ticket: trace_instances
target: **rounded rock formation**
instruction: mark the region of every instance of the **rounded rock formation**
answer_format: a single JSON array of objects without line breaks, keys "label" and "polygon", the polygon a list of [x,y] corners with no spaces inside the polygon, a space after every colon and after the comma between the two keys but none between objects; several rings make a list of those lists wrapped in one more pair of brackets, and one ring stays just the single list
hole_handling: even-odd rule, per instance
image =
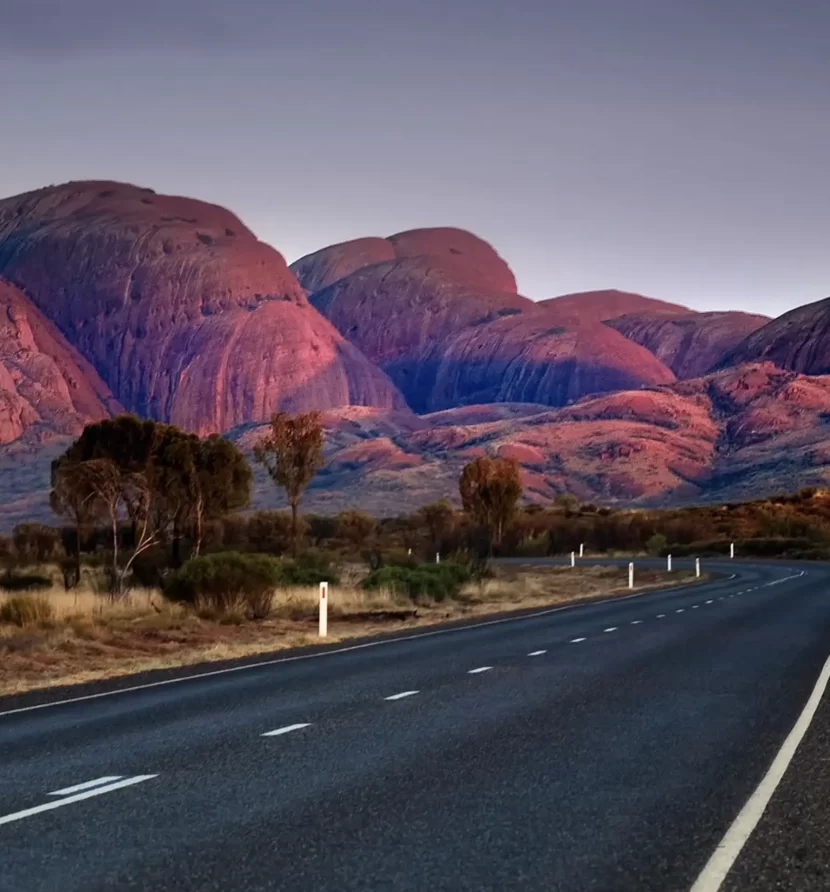
[{"label": "rounded rock formation", "polygon": [[290,266],[306,292],[313,293],[363,268],[400,259],[423,257],[441,265],[454,281],[485,290],[516,293],[515,277],[507,264],[488,243],[471,233],[460,229],[446,227],[409,230],[385,238],[362,238],[330,246],[301,258]]},{"label": "rounded rock formation", "polygon": [[627,314],[615,319],[606,320],[606,324],[650,351],[674,371],[679,379],[700,377],[717,366],[727,354],[750,334],[769,322],[768,317],[740,312],[712,312],[672,315],[649,312]]},{"label": "rounded rock formation", "polygon": [[88,362],[76,352],[55,327],[32,305],[21,291],[0,278],[0,444],[10,443],[25,435],[37,442],[56,436],[79,434],[86,423],[102,419],[122,409]]},{"label": "rounded rock formation", "polygon": [[770,361],[777,367],[810,375],[821,375],[830,373],[830,297],[795,309],[771,321],[748,336],[722,359],[720,366],[732,366],[747,362]]},{"label": "rounded rock formation", "polygon": [[157,195],[150,190],[113,182],[82,182],[49,188],[0,201],[0,273],[24,289],[38,307],[92,363],[124,405],[139,414],[183,424],[201,433],[223,430],[240,423],[264,419],[277,408],[329,408],[353,400],[389,407],[404,402],[390,381],[345,341],[308,303],[302,288],[277,251],[261,242],[228,210],[191,199]]}]

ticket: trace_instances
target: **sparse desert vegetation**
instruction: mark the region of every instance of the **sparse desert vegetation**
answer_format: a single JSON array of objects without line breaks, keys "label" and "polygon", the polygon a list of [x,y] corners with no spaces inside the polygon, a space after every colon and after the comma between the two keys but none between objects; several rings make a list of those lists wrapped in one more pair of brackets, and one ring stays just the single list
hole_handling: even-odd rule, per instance
[{"label": "sparse desert vegetation", "polygon": [[[132,589],[117,600],[83,586],[67,591],[58,586],[27,592],[0,594],[0,692],[10,693],[149,670],[226,659],[317,643],[318,586],[279,586],[269,590],[266,607],[255,620],[240,603],[229,602],[223,611],[209,606],[173,602],[157,589]],[[329,589],[329,642],[493,613],[628,592],[625,568],[591,565],[576,567],[520,565],[494,566],[485,579],[466,581],[450,597],[410,596],[390,587],[363,587],[366,568],[355,564],[343,566],[341,581]],[[637,588],[689,581],[692,574],[641,570],[637,575]]]}]

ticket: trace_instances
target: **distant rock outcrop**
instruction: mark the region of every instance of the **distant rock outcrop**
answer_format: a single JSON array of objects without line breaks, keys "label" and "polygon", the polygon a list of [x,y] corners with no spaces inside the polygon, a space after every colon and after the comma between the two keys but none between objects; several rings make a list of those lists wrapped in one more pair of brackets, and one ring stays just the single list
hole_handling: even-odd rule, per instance
[{"label": "distant rock outcrop", "polygon": [[781,368],[813,375],[822,375],[830,373],[830,297],[795,309],[771,321],[748,336],[722,359],[721,366],[737,365],[745,362],[768,361]]},{"label": "distant rock outcrop", "polygon": [[470,327],[448,340],[436,358],[435,381],[429,405],[433,411],[460,405],[494,402],[540,403],[552,406],[563,406],[586,395],[673,382],[673,373],[651,353],[600,324],[571,326],[552,325],[544,311],[503,317],[483,325]]},{"label": "distant rock outcrop", "polygon": [[151,190],[110,182],[82,182],[49,188],[0,201],[0,273],[25,290],[35,304],[92,363],[124,406],[143,415],[168,420],[203,433],[266,418],[276,409],[324,408],[352,403],[391,407],[404,402],[388,378],[348,343],[308,303],[301,287],[277,251],[261,242],[228,210],[195,200],[154,194]]},{"label": "distant rock outcrop", "polygon": [[627,314],[645,312],[663,316],[683,315],[691,313],[689,308],[637,294],[612,289],[574,293],[540,301],[539,305],[547,309],[563,323],[592,323],[601,322]]},{"label": "distant rock outcrop", "polygon": [[717,366],[727,354],[749,335],[769,322],[768,317],[740,312],[710,312],[679,315],[650,311],[629,314],[606,320],[607,324],[631,340],[645,347],[674,371],[679,379],[693,378],[707,373]]},{"label": "distant rock outcrop", "polygon": [[86,423],[99,420],[120,410],[120,406],[90,364],[77,353],[50,321],[46,319],[21,291],[5,280],[0,279],[0,445],[24,438],[32,445],[59,436],[78,434]]},{"label": "distant rock outcrop", "polygon": [[560,324],[558,315],[518,294],[479,288],[458,277],[454,268],[425,254],[363,267],[311,295],[311,301],[350,341],[388,373],[415,411],[428,412],[471,403],[519,401],[561,405],[590,393],[673,381],[675,376],[653,354],[601,324]]},{"label": "distant rock outcrop", "polygon": [[363,238],[330,246],[301,258],[290,266],[305,290],[311,294],[365,267],[407,258],[430,258],[433,264],[439,263],[455,282],[486,290],[517,293],[515,277],[507,264],[488,243],[471,233],[460,229],[444,227],[410,230],[385,238]]}]

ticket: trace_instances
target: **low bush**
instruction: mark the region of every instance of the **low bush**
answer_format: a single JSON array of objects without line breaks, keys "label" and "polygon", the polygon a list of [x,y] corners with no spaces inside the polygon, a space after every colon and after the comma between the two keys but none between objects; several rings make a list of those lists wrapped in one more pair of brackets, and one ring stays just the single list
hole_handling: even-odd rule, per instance
[{"label": "low bush", "polygon": [[[823,554],[826,549],[822,549],[821,545],[813,540],[806,538],[768,537],[751,538],[735,540],[735,552],[737,557],[768,557],[787,556],[797,558],[810,554]],[[673,544],[662,547],[661,552],[664,556],[669,553],[676,557],[690,556],[723,555],[730,554],[730,539],[698,541],[683,545]]]},{"label": "low bush", "polygon": [[329,554],[314,550],[308,550],[293,560],[284,560],[280,562],[280,572],[278,584],[283,587],[318,585],[321,581],[325,581],[332,585],[337,585],[340,581],[339,574]]},{"label": "low bush", "polygon": [[383,589],[412,599],[425,598],[441,601],[448,597],[454,597],[458,595],[463,584],[471,579],[470,571],[465,567],[452,561],[436,564],[422,564],[415,567],[401,566],[385,566],[369,574],[363,582],[363,588],[369,591]]},{"label": "low bush", "polygon": [[15,595],[0,604],[0,622],[8,623],[23,627],[54,620],[54,609],[52,605],[46,598],[29,595]]},{"label": "low bush", "polygon": [[280,584],[283,568],[278,559],[262,554],[245,554],[237,552],[223,552],[191,558],[166,581],[164,593],[171,600],[189,604],[200,610],[206,609],[220,615],[238,612],[241,606],[250,618],[264,618],[270,611],[274,589]]},{"label": "low bush", "polygon": [[39,589],[49,589],[52,585],[52,579],[48,576],[36,573],[21,573],[12,571],[4,574],[0,579],[0,586],[7,591],[29,591]]}]

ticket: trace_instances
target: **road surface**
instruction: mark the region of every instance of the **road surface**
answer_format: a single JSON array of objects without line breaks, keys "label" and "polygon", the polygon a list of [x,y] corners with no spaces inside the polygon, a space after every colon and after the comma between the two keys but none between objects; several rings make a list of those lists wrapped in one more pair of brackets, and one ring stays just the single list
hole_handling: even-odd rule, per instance
[{"label": "road surface", "polygon": [[442,632],[413,632],[397,640],[287,660],[83,700],[25,709],[26,700],[0,701],[0,889],[94,892],[98,890],[496,890],[688,890],[760,780],[798,716],[827,657],[830,634],[830,567],[818,564],[706,562],[722,575],[708,583]]}]

